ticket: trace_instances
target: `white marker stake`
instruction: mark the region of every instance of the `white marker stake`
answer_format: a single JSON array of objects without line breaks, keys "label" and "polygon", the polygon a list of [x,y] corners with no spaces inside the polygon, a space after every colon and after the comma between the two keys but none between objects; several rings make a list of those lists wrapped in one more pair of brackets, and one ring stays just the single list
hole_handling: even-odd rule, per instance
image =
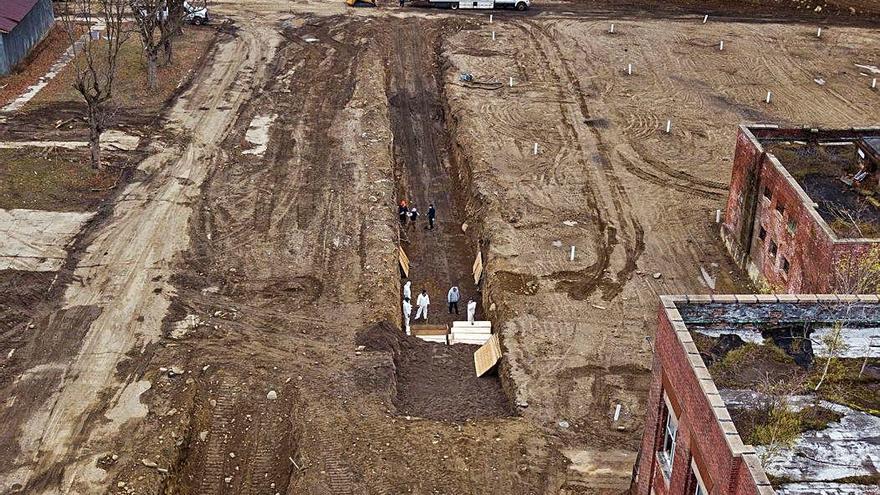
[{"label": "white marker stake", "polygon": [[632,63],[628,64],[627,71],[628,75],[632,75]]},{"label": "white marker stake", "polygon": [[666,133],[670,133],[671,131],[671,120],[667,120],[666,129]]},{"label": "white marker stake", "polygon": [[492,31],[492,40],[495,41],[496,39],[496,35],[495,31]]},{"label": "white marker stake", "polygon": [[820,26],[817,31],[817,38],[821,38],[822,29]]},{"label": "white marker stake", "polygon": [[720,209],[716,209],[716,213],[715,218],[716,224],[720,223],[721,219],[721,211]]},{"label": "white marker stake", "polygon": [[872,89],[876,89],[877,85],[877,78],[873,78],[872,81],[871,87]]},{"label": "white marker stake", "polygon": [[619,418],[621,410],[621,404],[617,404],[616,407],[613,421],[616,422],[620,419]]},{"label": "white marker stake", "polygon": [[574,261],[575,257],[575,246],[573,245],[571,246],[570,257],[570,261]]},{"label": "white marker stake", "polygon": [[613,34],[614,32],[614,24],[612,23],[610,27],[609,33]]},{"label": "white marker stake", "polygon": [[536,155],[538,154],[538,143],[534,143],[533,154]]},{"label": "white marker stake", "polygon": [[703,24],[706,24],[709,16],[708,15],[704,15],[703,22]]},{"label": "white marker stake", "polygon": [[491,13],[489,16],[489,23],[492,23],[493,21],[493,16]]},{"label": "white marker stake", "polygon": [[509,79],[509,87],[513,87],[513,79],[511,76]]},{"label": "white marker stake", "polygon": [[724,42],[723,39],[720,43],[719,48],[720,51],[723,51],[724,47]]},{"label": "white marker stake", "polygon": [[765,101],[768,105],[771,101],[771,99],[772,93],[769,91],[768,90]]}]

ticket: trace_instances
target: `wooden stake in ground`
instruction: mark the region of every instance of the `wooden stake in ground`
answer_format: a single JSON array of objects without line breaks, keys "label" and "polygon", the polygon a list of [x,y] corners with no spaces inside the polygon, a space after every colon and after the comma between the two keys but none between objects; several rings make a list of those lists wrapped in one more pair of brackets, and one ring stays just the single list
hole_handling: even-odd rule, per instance
[{"label": "wooden stake in ground", "polygon": [[[126,13],[126,0],[74,0],[68,3],[67,7],[61,15],[61,23],[73,49],[74,57],[70,65],[74,75],[73,85],[86,104],[86,115],[89,127],[90,166],[97,169],[104,169],[101,157],[100,138],[106,128],[110,112],[108,104],[112,97],[120,49],[127,38],[127,32],[122,28]],[[97,31],[97,36],[91,35],[82,38],[81,28],[84,22],[91,30],[98,26],[103,28],[104,37]]]}]

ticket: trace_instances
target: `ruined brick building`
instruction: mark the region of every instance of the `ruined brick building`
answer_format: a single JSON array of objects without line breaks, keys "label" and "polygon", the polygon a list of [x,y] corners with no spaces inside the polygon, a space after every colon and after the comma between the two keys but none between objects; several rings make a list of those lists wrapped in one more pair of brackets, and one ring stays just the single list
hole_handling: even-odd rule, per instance
[{"label": "ruined brick building", "polygon": [[738,132],[728,200],[721,232],[722,237],[735,261],[757,282],[765,283],[778,292],[803,293],[852,292],[862,261],[871,250],[880,248],[880,189],[878,183],[880,160],[880,128],[833,130],[780,128],[772,125],[740,126]]},{"label": "ruined brick building", "polygon": [[[805,495],[809,494],[874,495],[880,483],[880,419],[875,410],[877,380],[880,369],[880,300],[877,296],[787,295],[703,296],[663,296],[661,301],[644,435],[633,479],[633,492],[637,495]],[[784,409],[795,418],[824,417],[824,421],[805,420],[778,452],[762,444],[750,445],[759,424],[772,422],[773,415],[764,416],[768,403],[778,409],[784,407],[765,398],[774,393],[764,383],[772,378],[786,394]],[[816,376],[816,365],[830,352],[825,336],[837,330],[848,349],[837,355],[838,362],[854,376],[815,392],[809,382],[798,381],[799,376]],[[803,339],[800,346],[789,345],[793,338]],[[867,395],[840,393],[850,391],[868,391]]]}]

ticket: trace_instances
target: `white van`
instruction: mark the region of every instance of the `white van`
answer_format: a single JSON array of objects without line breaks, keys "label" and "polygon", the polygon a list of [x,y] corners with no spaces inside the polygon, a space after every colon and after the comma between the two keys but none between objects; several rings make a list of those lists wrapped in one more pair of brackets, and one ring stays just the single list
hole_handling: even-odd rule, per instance
[{"label": "white van", "polygon": [[456,9],[487,9],[514,8],[519,11],[526,11],[530,6],[530,0],[460,0],[456,1],[442,0],[428,0],[431,5],[434,6]]},{"label": "white van", "polygon": [[207,24],[209,20],[207,8],[205,7],[200,7],[192,6],[188,1],[184,1],[183,5],[185,14],[185,20],[195,25],[200,25]]}]

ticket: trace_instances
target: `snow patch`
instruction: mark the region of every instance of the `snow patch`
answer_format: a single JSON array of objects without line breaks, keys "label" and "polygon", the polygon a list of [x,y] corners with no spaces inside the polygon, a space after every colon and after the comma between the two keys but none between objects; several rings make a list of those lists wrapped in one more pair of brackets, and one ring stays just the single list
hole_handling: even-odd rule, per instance
[{"label": "snow patch", "polygon": [[253,148],[243,151],[243,154],[247,154],[259,156],[263,155],[267,149],[269,138],[269,131],[271,125],[277,117],[277,113],[270,116],[255,116],[252,120],[245,134],[245,140],[254,146]]}]

